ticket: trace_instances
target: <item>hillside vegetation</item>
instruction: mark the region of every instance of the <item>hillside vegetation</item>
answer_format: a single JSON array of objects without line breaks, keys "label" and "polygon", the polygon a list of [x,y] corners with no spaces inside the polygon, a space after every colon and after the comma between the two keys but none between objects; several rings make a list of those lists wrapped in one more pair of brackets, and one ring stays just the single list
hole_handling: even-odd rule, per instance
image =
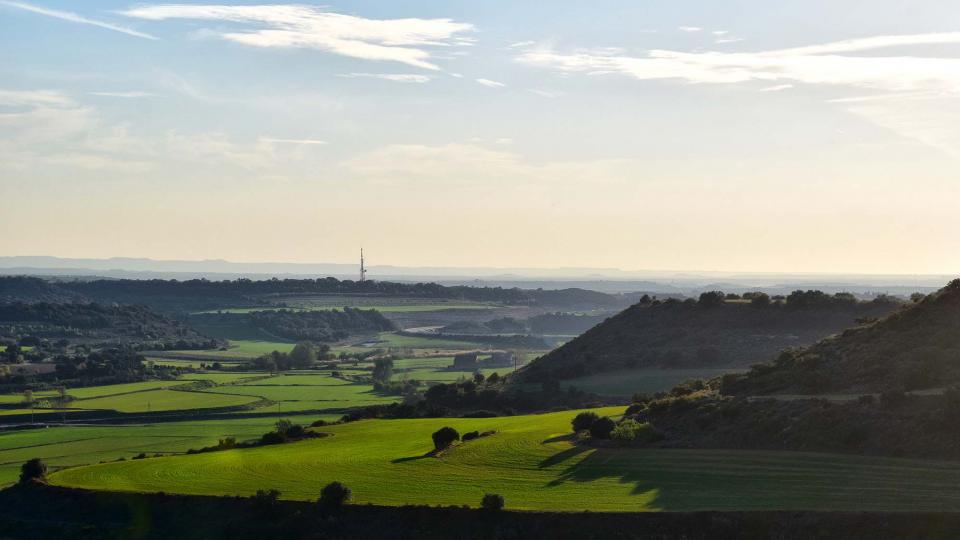
[{"label": "hillside vegetation", "polygon": [[353,334],[379,332],[393,330],[395,326],[379,312],[375,310],[365,310],[346,307],[339,310],[313,311],[275,310],[240,313],[212,313],[194,314],[189,317],[189,324],[209,335],[220,338],[233,339],[248,337],[272,336],[297,341],[305,340],[323,342],[334,341],[344,339]]},{"label": "hillside vegetation", "polygon": [[818,291],[797,291],[780,302],[770,302],[765,294],[750,302],[726,302],[721,293],[704,293],[699,301],[646,301],[634,305],[594,327],[575,339],[535,361],[522,372],[522,379],[529,381],[575,378],[615,370],[644,368],[743,367],[772,358],[784,348],[805,345],[854,325],[860,320],[886,315],[900,304],[885,297],[869,302],[860,302],[849,295],[827,295]]},{"label": "hillside vegetation", "polygon": [[212,281],[201,279],[183,281],[173,280],[130,280],[46,281],[38,277],[0,277],[0,301],[62,301],[70,299],[105,303],[142,304],[167,312],[192,312],[231,307],[268,306],[282,305],[285,298],[309,295],[362,295],[366,297],[408,297],[426,299],[450,299],[477,302],[494,302],[507,305],[533,305],[547,308],[570,309],[615,308],[623,305],[619,298],[603,293],[575,288],[554,290],[489,287],[445,286],[433,283],[408,284],[369,280],[363,282],[331,278],[309,279],[275,279],[254,281],[247,279]]},{"label": "hillside vegetation", "polygon": [[802,350],[786,351],[769,364],[758,365],[742,377],[730,377],[725,381],[724,392],[736,394],[878,392],[928,389],[960,384],[960,280],[954,280],[944,288],[875,322],[846,330],[841,335],[826,339]]}]

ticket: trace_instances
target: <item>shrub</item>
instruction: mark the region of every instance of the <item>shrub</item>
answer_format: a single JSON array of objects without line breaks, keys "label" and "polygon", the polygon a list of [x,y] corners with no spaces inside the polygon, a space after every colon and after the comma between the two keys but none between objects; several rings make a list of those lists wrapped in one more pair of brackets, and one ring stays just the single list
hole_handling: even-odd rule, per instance
[{"label": "shrub", "polygon": [[479,437],[479,432],[477,431],[474,431],[470,432],[464,433],[461,439],[463,441],[469,441],[475,439]]},{"label": "shrub", "polygon": [[284,436],[276,432],[269,432],[264,434],[261,438],[261,444],[267,445],[272,444],[280,444],[286,442],[286,440]]},{"label": "shrub", "polygon": [[615,429],[616,425],[614,421],[608,417],[600,417],[590,427],[590,433],[592,437],[599,439],[608,439],[612,431]]},{"label": "shrub", "polygon": [[482,497],[481,506],[485,510],[496,511],[503,509],[505,503],[503,495],[487,493]]},{"label": "shrub", "polygon": [[578,432],[588,430],[590,430],[592,426],[600,417],[594,412],[581,412],[572,421],[572,427],[574,432]]},{"label": "shrub", "polygon": [[33,458],[24,463],[21,467],[21,473],[19,479],[20,484],[24,484],[36,481],[42,482],[46,480],[47,466],[40,458]]},{"label": "shrub", "polygon": [[454,428],[448,427],[443,427],[432,434],[432,439],[436,450],[441,450],[447,448],[455,441],[460,440],[460,435]]},{"label": "shrub", "polygon": [[257,490],[256,494],[251,497],[254,506],[258,511],[267,512],[272,511],[276,509],[278,505],[278,500],[281,492],[275,489],[263,490]]},{"label": "shrub", "polygon": [[624,444],[639,443],[646,443],[655,440],[657,436],[656,432],[650,423],[641,423],[631,419],[626,419],[618,424],[610,434],[610,438]]},{"label": "shrub", "polygon": [[321,495],[318,502],[321,506],[328,508],[338,508],[342,506],[352,498],[352,490],[340,482],[335,481],[326,485],[321,491]]}]

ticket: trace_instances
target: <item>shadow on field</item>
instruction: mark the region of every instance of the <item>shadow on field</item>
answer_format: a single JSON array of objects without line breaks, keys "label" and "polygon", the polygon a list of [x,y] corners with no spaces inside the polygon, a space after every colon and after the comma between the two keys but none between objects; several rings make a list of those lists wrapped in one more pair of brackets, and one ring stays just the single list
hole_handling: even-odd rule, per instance
[{"label": "shadow on field", "polygon": [[586,452],[586,456],[563,469],[556,478],[547,483],[545,487],[557,487],[569,482],[591,482],[606,478],[615,478],[622,484],[634,484],[630,494],[643,498],[637,502],[642,503],[645,509],[654,510],[675,510],[690,505],[690,501],[684,499],[682,490],[675,490],[673,497],[668,486],[674,486],[688,473],[657,470],[655,465],[640,465],[618,449],[598,448],[585,445],[575,445],[549,457],[541,462],[540,469],[563,463]]},{"label": "shadow on field", "polygon": [[391,463],[403,463],[407,462],[416,461],[428,458],[433,457],[434,453],[432,451],[425,454],[418,456],[413,456],[397,458],[391,460]]},{"label": "shadow on field", "polygon": [[576,445],[557,453],[541,461],[538,468],[545,468],[560,464],[578,455],[590,450],[591,448],[581,445]]}]

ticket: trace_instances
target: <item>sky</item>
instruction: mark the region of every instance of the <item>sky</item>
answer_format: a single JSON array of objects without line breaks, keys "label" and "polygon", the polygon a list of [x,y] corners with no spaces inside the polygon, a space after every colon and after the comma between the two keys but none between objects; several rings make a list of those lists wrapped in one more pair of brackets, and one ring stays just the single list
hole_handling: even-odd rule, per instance
[{"label": "sky", "polygon": [[757,272],[952,273],[960,267],[960,7],[949,0],[624,0],[572,1],[472,0],[310,3],[159,3],[0,0],[0,254],[96,258],[220,259],[255,262],[352,262],[363,245],[369,263],[414,266],[566,267]]}]

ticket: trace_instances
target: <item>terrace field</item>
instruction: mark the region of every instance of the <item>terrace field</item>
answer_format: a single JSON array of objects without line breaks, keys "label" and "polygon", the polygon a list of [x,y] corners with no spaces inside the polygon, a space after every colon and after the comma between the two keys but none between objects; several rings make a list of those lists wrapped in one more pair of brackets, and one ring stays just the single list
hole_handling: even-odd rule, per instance
[{"label": "terrace field", "polygon": [[[569,441],[569,422],[575,411],[550,414],[479,419],[371,420],[321,428],[333,436],[285,445],[184,456],[165,457],[64,469],[53,474],[50,481],[57,485],[106,490],[217,495],[250,495],[259,489],[278,488],[286,499],[314,500],[324,484],[338,479],[352,488],[356,504],[477,504],[485,492],[504,494],[508,508],[601,511],[814,509],[821,510],[960,510],[960,463],[790,452],[707,450],[646,450],[576,446]],[[462,432],[496,430],[495,434],[452,448],[438,458],[424,455],[431,449],[430,433],[446,424]],[[608,408],[598,412],[616,416],[623,408]]]}]

